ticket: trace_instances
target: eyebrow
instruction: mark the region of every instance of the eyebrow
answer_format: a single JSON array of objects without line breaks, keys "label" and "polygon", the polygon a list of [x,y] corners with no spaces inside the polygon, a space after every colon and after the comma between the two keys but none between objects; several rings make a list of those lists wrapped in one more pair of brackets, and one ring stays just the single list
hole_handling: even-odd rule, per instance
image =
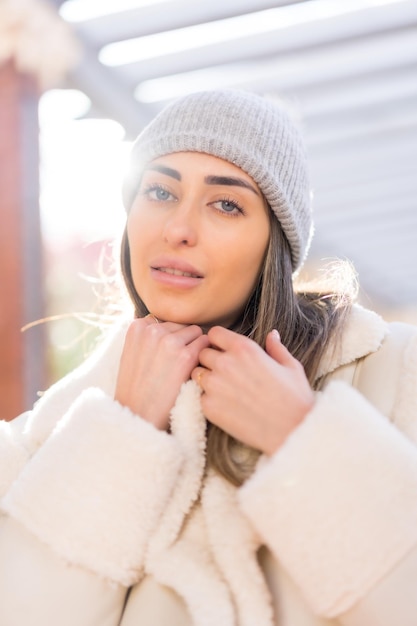
[{"label": "eyebrow", "polygon": [[[250,190],[257,195],[260,195],[254,186],[242,178],[233,176],[225,176],[209,175],[204,178],[204,183],[211,185],[221,185],[242,187]],[[180,181],[182,180],[181,173],[174,169],[161,164],[154,164],[150,163],[146,169],[156,171]]]},{"label": "eyebrow", "polygon": [[171,177],[179,181],[181,181],[181,176],[180,172],[164,165],[160,164],[154,164],[150,163],[145,169],[147,170],[151,170],[156,171]]},{"label": "eyebrow", "polygon": [[213,175],[211,176],[207,176],[204,180],[206,184],[213,185],[226,185],[243,187],[252,191],[259,196],[259,194],[255,187],[245,180],[238,177],[224,176],[217,176]]}]

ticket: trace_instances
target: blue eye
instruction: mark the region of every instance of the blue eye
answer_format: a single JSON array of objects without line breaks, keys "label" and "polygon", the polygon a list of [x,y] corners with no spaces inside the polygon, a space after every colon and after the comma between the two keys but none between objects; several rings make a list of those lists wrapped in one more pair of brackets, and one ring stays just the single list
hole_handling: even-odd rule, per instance
[{"label": "blue eye", "polygon": [[154,190],[155,195],[158,200],[167,200],[170,196],[171,194],[167,191],[164,189],[159,187]]},{"label": "blue eye", "polygon": [[228,198],[224,198],[213,203],[214,208],[221,213],[233,216],[237,216],[240,214],[244,214],[243,208],[234,200]]},{"label": "blue eye", "polygon": [[172,200],[176,200],[172,193],[167,190],[159,184],[153,184],[148,187],[143,191],[143,195],[147,197],[150,200],[155,201],[164,202]]},{"label": "blue eye", "polygon": [[227,200],[223,200],[221,203],[222,209],[227,212],[231,212],[238,208],[236,204],[232,202]]}]

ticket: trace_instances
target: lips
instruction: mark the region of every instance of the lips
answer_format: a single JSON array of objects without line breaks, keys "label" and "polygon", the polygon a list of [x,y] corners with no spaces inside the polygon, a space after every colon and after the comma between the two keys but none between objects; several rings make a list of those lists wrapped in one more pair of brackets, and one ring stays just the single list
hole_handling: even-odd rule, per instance
[{"label": "lips", "polygon": [[173,275],[177,276],[181,276],[197,278],[201,278],[201,276],[195,273],[182,271],[177,269],[164,267],[160,267],[158,268],[153,268],[162,272]]},{"label": "lips", "polygon": [[171,258],[161,258],[151,262],[151,269],[162,273],[181,277],[196,278],[200,279],[203,278],[203,274],[200,270],[188,263],[182,260]]}]

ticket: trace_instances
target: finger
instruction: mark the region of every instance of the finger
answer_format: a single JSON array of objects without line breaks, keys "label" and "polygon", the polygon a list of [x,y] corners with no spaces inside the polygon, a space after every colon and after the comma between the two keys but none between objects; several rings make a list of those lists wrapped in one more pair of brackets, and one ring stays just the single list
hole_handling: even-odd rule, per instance
[{"label": "finger", "polygon": [[[201,335],[186,345],[181,340],[180,344],[173,345],[172,352],[168,346],[169,359],[171,356],[172,365],[179,377],[183,379],[183,382],[191,377],[193,369],[199,365],[199,357],[200,351],[208,345],[208,339],[206,335]],[[169,335],[166,340],[172,341],[173,335]]]},{"label": "finger", "polygon": [[[187,345],[185,349],[189,356],[189,360],[192,364],[192,368],[195,368],[199,363],[199,358],[200,352],[208,346],[208,339],[206,335],[202,334],[196,338]],[[189,374],[191,374],[191,370],[190,368]]]},{"label": "finger", "polygon": [[282,343],[278,331],[274,330],[267,335],[265,347],[267,354],[271,357],[278,363],[284,366],[290,366],[297,362],[295,358],[291,354],[286,347]]},{"label": "finger", "polygon": [[160,321],[156,316],[151,313],[149,313],[144,319],[151,321],[153,323],[159,324],[160,322]]},{"label": "finger", "polygon": [[213,370],[215,369],[218,359],[222,352],[219,350],[210,346],[200,351],[199,357],[199,361],[201,365],[208,369]]},{"label": "finger", "polygon": [[[150,342],[155,348],[158,346],[169,354],[174,355],[185,350],[184,357],[187,353],[195,355],[198,363],[198,351],[204,348],[208,345],[208,338],[204,336],[201,328],[197,326],[190,326],[182,327],[177,330],[170,330],[163,325],[153,326],[146,329],[150,334]],[[204,337],[204,340],[200,342],[189,351],[190,346],[199,338]]]},{"label": "finger", "polygon": [[205,368],[201,367],[197,367],[193,370],[191,378],[195,381],[202,391],[204,392],[204,386],[203,379],[205,374],[207,370]]},{"label": "finger", "polygon": [[207,334],[210,340],[212,346],[221,350],[226,351],[231,350],[238,342],[245,341],[250,341],[248,338],[235,332],[223,327],[219,326],[215,326],[210,329]]},{"label": "finger", "polygon": [[[197,325],[193,325],[189,326],[186,326],[170,332],[173,332],[177,338],[181,340],[185,345],[191,344],[194,340],[203,335],[202,329]],[[209,341],[207,336],[201,346],[202,348],[208,345]]]},{"label": "finger", "polygon": [[151,326],[160,324],[157,322],[155,317],[149,314],[144,317],[136,318],[130,323],[130,328],[132,332],[140,332],[144,329]]}]

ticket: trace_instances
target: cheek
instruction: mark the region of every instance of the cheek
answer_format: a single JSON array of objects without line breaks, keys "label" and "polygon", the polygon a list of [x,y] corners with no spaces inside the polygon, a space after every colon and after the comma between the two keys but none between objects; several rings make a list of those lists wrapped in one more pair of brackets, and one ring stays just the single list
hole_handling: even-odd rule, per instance
[{"label": "cheek", "polygon": [[155,229],[151,220],[147,219],[141,212],[136,210],[129,215],[127,223],[127,233],[130,247],[131,257],[138,255],[156,236]]},{"label": "cheek", "polygon": [[239,253],[234,256],[233,261],[230,256],[226,260],[226,266],[230,267],[226,281],[231,291],[244,300],[250,296],[257,282],[260,273],[263,267],[265,257],[267,252],[269,239],[269,230],[265,230],[260,237],[254,241],[252,236],[249,245],[247,244],[239,250]]},{"label": "cheek", "polygon": [[137,215],[133,215],[128,217],[127,228],[127,236],[129,244],[131,270],[134,281],[136,284],[136,279],[140,276],[142,264],[142,260],[144,256],[147,245],[148,234],[148,230]]},{"label": "cheek", "polygon": [[[265,257],[267,253],[270,236],[269,220],[258,227],[256,230],[252,231],[247,248],[246,247],[245,256],[246,266],[248,275],[252,276],[254,281],[259,275],[263,266]],[[254,236],[254,232],[256,233],[256,237]]]},{"label": "cheek", "polygon": [[141,218],[140,212],[132,208],[132,210],[128,217],[127,222],[127,232],[129,240],[133,244],[137,239],[140,234],[144,231]]}]

